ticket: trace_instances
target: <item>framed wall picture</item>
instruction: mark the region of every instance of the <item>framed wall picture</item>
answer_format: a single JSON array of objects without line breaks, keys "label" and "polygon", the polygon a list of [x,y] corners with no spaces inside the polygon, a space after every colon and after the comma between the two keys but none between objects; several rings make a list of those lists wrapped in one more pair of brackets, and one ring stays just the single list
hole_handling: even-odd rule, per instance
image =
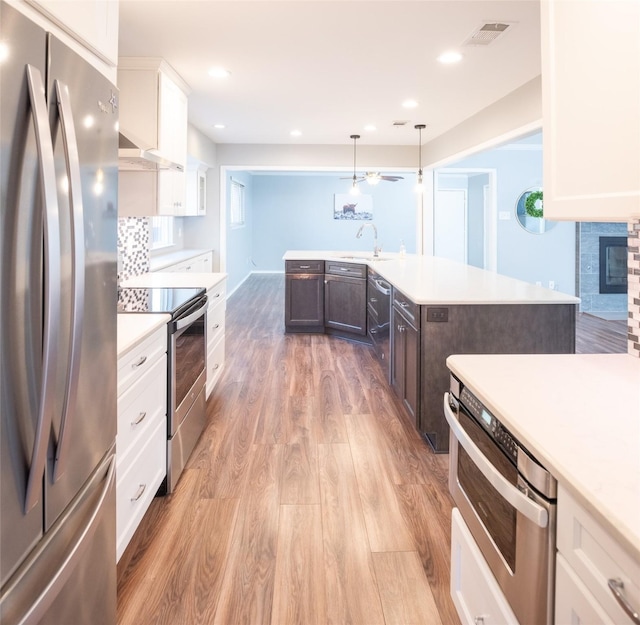
[{"label": "framed wall picture", "polygon": [[373,220],[372,195],[334,194],[334,219],[341,220]]}]

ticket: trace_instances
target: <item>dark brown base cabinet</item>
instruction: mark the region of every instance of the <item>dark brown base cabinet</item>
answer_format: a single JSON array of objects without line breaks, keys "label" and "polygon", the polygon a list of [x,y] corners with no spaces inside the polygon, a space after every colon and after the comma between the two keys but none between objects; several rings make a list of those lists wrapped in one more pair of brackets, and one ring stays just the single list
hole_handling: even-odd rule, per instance
[{"label": "dark brown base cabinet", "polygon": [[347,333],[362,336],[366,336],[366,280],[358,278],[345,277],[326,274],[324,288],[324,324],[326,329],[334,330],[340,333]]},{"label": "dark brown base cabinet", "polygon": [[320,333],[324,332],[324,261],[286,261],[285,302],[285,332],[291,332]]},{"label": "dark brown base cabinet", "polygon": [[391,324],[391,339],[392,343],[390,369],[390,376],[391,386],[402,402],[417,428],[420,405],[420,322],[419,307],[394,289]]},{"label": "dark brown base cabinet", "polygon": [[[449,428],[443,414],[443,395],[449,388],[449,371],[446,366],[446,358],[453,354],[555,354],[575,352],[576,304],[484,304],[480,305],[456,305],[437,307],[425,305],[421,307],[421,384],[420,415],[417,427],[436,452],[449,452]],[[535,380],[531,388],[521,388],[522,400],[526,403],[528,393],[534,392]],[[545,376],[545,372],[540,370],[540,377]]]}]

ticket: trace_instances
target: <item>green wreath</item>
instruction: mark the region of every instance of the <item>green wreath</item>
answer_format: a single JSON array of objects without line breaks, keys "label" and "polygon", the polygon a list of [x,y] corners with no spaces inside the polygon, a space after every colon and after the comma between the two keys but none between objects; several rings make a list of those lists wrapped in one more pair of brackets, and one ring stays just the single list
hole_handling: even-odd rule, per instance
[{"label": "green wreath", "polygon": [[543,191],[538,191],[532,192],[526,197],[525,204],[525,208],[526,214],[532,217],[537,218],[543,218],[543,207],[539,208],[540,209],[536,208],[536,201],[538,200],[543,201]]}]

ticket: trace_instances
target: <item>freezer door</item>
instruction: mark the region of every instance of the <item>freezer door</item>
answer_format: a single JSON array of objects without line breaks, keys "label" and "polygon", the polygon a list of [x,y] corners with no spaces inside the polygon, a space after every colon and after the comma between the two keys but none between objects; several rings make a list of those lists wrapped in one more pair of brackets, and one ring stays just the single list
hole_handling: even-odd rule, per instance
[{"label": "freezer door", "polygon": [[32,68],[31,79],[45,78],[46,33],[5,3],[0,3],[0,40],[6,47],[7,55],[0,65],[0,247],[1,268],[0,291],[0,586],[1,588],[42,535],[42,473],[33,481],[35,498],[29,511],[25,514],[26,492],[29,472],[34,463],[34,436],[39,414],[42,379],[43,306],[43,208],[39,161],[43,155],[36,142],[36,121],[32,95],[40,100],[45,113],[45,131],[47,125],[44,91],[30,90],[27,66]]},{"label": "freezer door", "polygon": [[60,221],[61,259],[61,309],[59,331],[56,404],[53,416],[53,436],[49,451],[45,484],[45,530],[52,525],[83,485],[116,437],[116,311],[117,289],[116,279],[117,209],[117,171],[118,123],[117,89],[90,65],[49,33],[48,104],[54,151]]},{"label": "freezer door", "polygon": [[113,625],[116,621],[115,527],[115,445],[109,451],[72,504],[61,516],[12,578],[0,596],[0,622],[4,625],[62,625],[70,624]]}]

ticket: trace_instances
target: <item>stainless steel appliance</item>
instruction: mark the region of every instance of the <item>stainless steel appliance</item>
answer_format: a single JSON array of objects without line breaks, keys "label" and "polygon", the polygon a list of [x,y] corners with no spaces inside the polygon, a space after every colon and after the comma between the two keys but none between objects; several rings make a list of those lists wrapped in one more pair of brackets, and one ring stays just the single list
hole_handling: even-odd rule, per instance
[{"label": "stainless steel appliance", "polygon": [[390,336],[390,329],[391,285],[372,269],[368,268],[367,297],[367,324],[368,334],[376,353],[387,369],[388,376],[389,374]]},{"label": "stainless steel appliance", "polygon": [[0,136],[1,244],[2,270],[0,286],[0,384],[0,621],[3,625],[85,623],[112,625],[116,622],[115,493],[116,379],[116,311],[117,167],[118,132],[117,89],[84,60],[8,4],[0,2]]},{"label": "stainless steel appliance", "polygon": [[203,288],[124,288],[119,291],[119,312],[168,313],[171,317],[168,328],[167,438],[167,469],[166,488],[162,488],[161,492],[172,493],[185,465],[205,425],[206,417],[205,395],[206,375],[206,319],[207,297]]},{"label": "stainless steel appliance", "polygon": [[519,623],[541,625],[553,623],[556,509],[556,480],[527,451],[473,393],[452,375],[449,393],[445,393],[444,412],[451,429],[449,487],[454,500],[465,522]]}]

